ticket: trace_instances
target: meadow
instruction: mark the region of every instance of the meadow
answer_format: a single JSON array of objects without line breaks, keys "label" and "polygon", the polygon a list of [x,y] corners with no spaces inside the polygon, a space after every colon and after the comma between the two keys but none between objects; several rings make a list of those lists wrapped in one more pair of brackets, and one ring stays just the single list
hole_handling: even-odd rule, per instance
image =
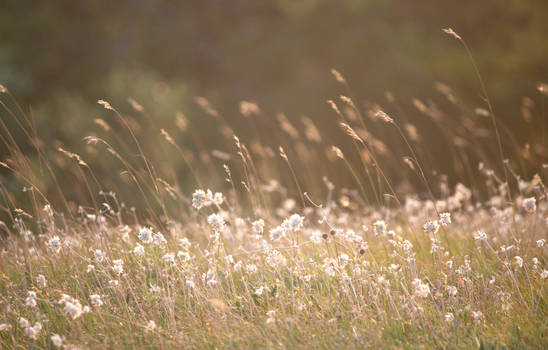
[{"label": "meadow", "polygon": [[[42,136],[30,112],[21,107],[8,87],[1,86],[0,140],[6,156],[1,160],[0,204],[2,211],[0,246],[0,348],[11,349],[283,348],[288,349],[424,348],[541,349],[548,344],[548,204],[544,101],[548,93],[547,84],[534,82],[538,95],[522,105],[523,123],[535,129],[525,147],[516,140],[511,129],[498,119],[477,66],[464,40],[450,28],[444,32],[468,53],[484,104],[469,107],[450,87],[437,83],[436,90],[451,108],[448,113],[431,103],[415,99],[411,105],[431,124],[427,131],[413,125],[395,97],[387,91],[383,104],[363,103],[353,95],[352,79],[334,70],[330,74],[342,93],[323,103],[334,117],[323,127],[307,116],[296,123],[282,113],[274,115],[251,100],[238,104],[239,119],[227,118],[202,96],[194,100],[207,120],[196,127],[184,113],[176,113],[171,125],[156,125],[146,106],[131,97],[120,107],[106,96],[95,105],[94,129],[80,137],[81,148],[75,151]],[[445,164],[432,164],[435,152],[447,152]],[[201,137],[199,128],[207,128],[209,137]],[[178,134],[186,135],[182,146]]]}]

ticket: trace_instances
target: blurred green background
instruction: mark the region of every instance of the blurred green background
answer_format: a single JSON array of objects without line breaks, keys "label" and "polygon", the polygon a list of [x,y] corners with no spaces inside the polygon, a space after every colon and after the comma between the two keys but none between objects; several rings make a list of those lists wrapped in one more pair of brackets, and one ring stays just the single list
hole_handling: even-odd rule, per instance
[{"label": "blurred green background", "polygon": [[[234,151],[234,146],[211,127],[212,118],[195,103],[195,96],[204,96],[244,141],[251,142],[257,137],[268,144],[270,133],[247,128],[239,110],[240,100],[255,101],[274,121],[276,113],[283,112],[298,129],[302,129],[301,116],[307,115],[321,131],[326,145],[348,143],[347,137],[336,127],[336,117],[325,101],[351,94],[361,110],[370,102],[379,103],[399,120],[413,123],[422,135],[421,154],[430,173],[448,173],[451,182],[467,181],[463,173],[454,170],[452,156],[446,149],[454,140],[448,139],[412,104],[414,98],[444,110],[449,119],[468,113],[478,107],[485,108],[474,69],[463,47],[440,29],[451,27],[464,38],[474,54],[499,119],[516,136],[512,143],[504,136],[509,158],[522,165],[522,171],[533,174],[546,159],[541,94],[536,90],[537,82],[548,81],[548,0],[419,1],[373,0],[302,0],[161,1],[139,0],[124,1],[70,0],[40,1],[3,0],[0,6],[0,83],[6,86],[32,118],[44,147],[55,150],[59,146],[78,153],[90,163],[106,160],[90,151],[81,138],[106,131],[95,120],[101,117],[122,136],[117,145],[123,149],[124,129],[95,102],[101,97],[135,120],[136,133],[150,158],[162,155],[171,167],[163,173],[167,181],[187,190],[193,186],[187,170],[172,148],[163,144],[159,129],[166,128],[179,145],[193,153],[198,143],[209,150]],[[314,167],[320,179],[323,172],[347,185],[353,180],[348,174],[329,165],[300,164],[301,153],[289,154],[297,163],[301,176]],[[393,156],[399,160],[406,152],[395,135],[374,124],[369,130],[384,141],[390,150],[403,149]],[[3,108],[1,116],[28,155],[32,158],[32,145]],[[466,108],[452,106],[435,87],[436,81],[448,85]],[[95,164],[95,175],[108,183],[110,174],[121,170],[113,166]],[[2,171],[3,183],[10,193],[20,187],[10,172]],[[332,68],[339,70],[350,84],[351,92],[337,84],[330,72]],[[388,167],[395,183],[410,177],[397,167],[400,162]],[[495,165],[497,158],[496,145],[491,138],[485,154]],[[530,144],[536,144],[528,164],[517,160]],[[142,105],[147,113],[136,113],[126,100],[131,96]],[[490,129],[489,119],[472,114],[485,129]],[[386,106],[387,90],[398,101],[396,106]],[[216,161],[214,169],[222,179],[222,161]],[[78,184],[78,179],[65,174],[62,181]],[[285,140],[275,139],[270,146],[275,150]],[[14,156],[4,149],[0,154],[4,160]],[[134,147],[128,145],[126,153],[133,158]],[[187,127],[193,130],[191,137],[183,135]],[[471,168],[476,168],[475,159],[470,159]],[[46,174],[43,186],[48,187]]]}]

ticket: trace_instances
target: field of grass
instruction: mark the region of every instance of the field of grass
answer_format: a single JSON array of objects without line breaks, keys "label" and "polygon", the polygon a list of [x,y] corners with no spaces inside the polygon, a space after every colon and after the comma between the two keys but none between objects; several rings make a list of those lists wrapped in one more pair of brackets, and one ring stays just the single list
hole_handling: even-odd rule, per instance
[{"label": "field of grass", "polygon": [[[510,160],[505,160],[512,137],[501,131],[479,74],[478,78],[487,104],[473,112],[488,122],[489,137],[478,141],[475,137],[485,131],[462,117],[467,129],[443,127],[460,171],[469,175],[469,184],[454,183],[423,168],[428,153],[414,127],[375,105],[365,112],[354,98],[343,96],[327,105],[335,114],[332,131],[346,134],[350,146],[342,150],[308,120],[302,133],[284,116],[278,116],[279,128],[269,128],[265,140],[242,141],[234,127],[202,97],[195,100],[219,129],[219,139],[229,142],[233,148],[204,150],[204,139],[183,150],[173,138],[174,131],[151,128],[137,135],[135,121],[100,99],[101,112],[108,116],[94,120],[107,135],[85,134],[86,153],[79,155],[38,137],[40,133],[6,88],[2,87],[2,147],[8,150],[0,165],[3,171],[19,181],[17,189],[0,182],[2,216],[0,246],[0,349],[200,348],[321,348],[445,348],[452,349],[545,348],[548,340],[548,192],[544,184],[547,166],[540,157],[514,149]],[[381,140],[367,130],[372,123],[394,129],[406,156],[392,164]],[[160,145],[173,148],[184,161],[185,170],[162,165]],[[251,120],[265,117],[256,104],[243,101],[239,109],[253,129],[266,131]],[[389,172],[401,170],[418,180],[406,188],[397,187]],[[353,186],[340,186],[319,171],[327,168],[352,180]],[[442,124],[441,112],[418,101],[414,104],[436,123]],[[113,180],[95,176],[93,168],[108,160],[113,174]],[[193,188],[177,182],[178,170],[194,180]],[[350,92],[348,81],[334,70],[334,79]],[[459,104],[448,88],[442,88],[450,102]],[[137,101],[129,100],[135,112],[145,113]],[[545,129],[543,113],[532,122]],[[470,163],[470,153],[483,161],[479,165]],[[540,96],[547,95],[547,85],[539,84]],[[14,120],[17,130],[7,128],[7,119]],[[516,169],[524,169],[533,176],[521,177]],[[214,166],[211,157],[223,161],[223,166]],[[20,146],[28,141],[31,151]],[[446,32],[460,40],[456,32]],[[104,185],[118,183],[120,188]]]}]

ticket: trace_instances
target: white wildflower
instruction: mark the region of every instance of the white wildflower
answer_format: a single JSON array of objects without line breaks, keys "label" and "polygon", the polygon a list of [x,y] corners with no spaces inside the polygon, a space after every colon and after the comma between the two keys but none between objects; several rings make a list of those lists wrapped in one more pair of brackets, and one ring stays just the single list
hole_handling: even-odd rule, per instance
[{"label": "white wildflower", "polygon": [[269,231],[270,235],[270,239],[273,241],[277,240],[285,236],[286,232],[283,226],[277,226]]},{"label": "white wildflower", "polygon": [[303,226],[304,221],[304,217],[299,215],[300,214],[294,214],[289,217],[289,218],[284,220],[282,224],[282,227],[288,230],[294,231],[295,232],[300,230]]},{"label": "white wildflower", "polygon": [[152,243],[153,239],[152,234],[153,236],[153,232],[150,228],[146,227],[144,227],[140,229],[138,233],[138,238],[141,242],[145,244],[149,244]]},{"label": "white wildflower", "polygon": [[42,289],[46,288],[47,284],[47,281],[44,275],[40,274],[37,277],[37,283],[38,287]]},{"label": "white wildflower", "polygon": [[440,226],[438,222],[439,221],[434,220],[433,221],[429,221],[424,224],[423,227],[425,233],[431,233],[436,234],[439,230]]},{"label": "white wildflower", "polygon": [[57,236],[52,237],[47,243],[48,244],[48,248],[54,252],[54,253],[58,253],[61,249],[61,241],[59,237]]},{"label": "white wildflower", "polygon": [[374,231],[374,232],[376,236],[380,236],[385,234],[386,230],[386,223],[382,220],[378,220],[373,223]]},{"label": "white wildflower", "polygon": [[439,223],[440,221],[441,225],[446,226],[450,224],[451,224],[451,215],[449,212],[439,213]]},{"label": "white wildflower", "polygon": [[143,257],[145,255],[145,251],[144,246],[138,243],[136,243],[136,245],[133,250],[133,253],[137,256]]},{"label": "white wildflower", "polygon": [[260,220],[253,221],[252,224],[252,229],[254,233],[258,234],[262,234],[264,231],[264,226],[265,224],[263,219],[258,219]]},{"label": "white wildflower", "polygon": [[121,275],[123,272],[123,263],[124,263],[122,259],[115,259],[117,260],[113,260],[113,266],[112,268],[115,273],[119,275]]},{"label": "white wildflower", "polygon": [[223,218],[218,214],[212,214],[208,216],[207,221],[214,231],[219,232],[223,231],[225,227],[225,222]]},{"label": "white wildflower", "polygon": [[91,305],[95,307],[99,307],[103,305],[103,302],[101,296],[96,294],[91,294],[90,297]]},{"label": "white wildflower", "polygon": [[422,298],[426,298],[430,293],[430,289],[428,285],[424,283],[419,279],[417,279],[417,278],[413,280],[412,285],[414,288],[414,295]]},{"label": "white wildflower", "polygon": [[487,239],[487,235],[484,231],[478,230],[474,233],[474,239],[478,241],[485,240]]},{"label": "white wildflower", "polygon": [[50,338],[52,342],[55,347],[61,347],[63,342],[63,338],[59,335],[57,334],[53,334]]},{"label": "white wildflower", "polygon": [[150,320],[147,325],[146,327],[146,331],[153,331],[157,327],[156,323],[152,320]]}]

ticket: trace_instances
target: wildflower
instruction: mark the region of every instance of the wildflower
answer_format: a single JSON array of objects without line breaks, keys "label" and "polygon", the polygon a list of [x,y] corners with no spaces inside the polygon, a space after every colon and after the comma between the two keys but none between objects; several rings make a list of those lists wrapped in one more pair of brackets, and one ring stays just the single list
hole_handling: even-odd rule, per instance
[{"label": "wildflower", "polygon": [[90,264],[90,265],[87,266],[87,268],[86,272],[88,273],[95,270],[95,266]]},{"label": "wildflower", "polygon": [[193,193],[192,200],[192,206],[198,210],[205,206],[209,206],[213,200],[211,191],[209,189],[206,194],[206,192],[200,189],[198,189]]},{"label": "wildflower", "polygon": [[274,310],[270,310],[266,313],[268,317],[266,321],[267,324],[271,324],[276,322],[275,315],[276,315],[276,311]]},{"label": "wildflower", "polygon": [[474,322],[480,322],[483,317],[483,313],[480,311],[472,311],[471,315]]},{"label": "wildflower", "polygon": [[186,279],[185,284],[190,288],[194,288],[195,286],[195,284],[193,280],[191,279]]},{"label": "wildflower", "polygon": [[146,327],[146,331],[152,331],[157,327],[155,322],[152,320],[150,320],[147,325]]},{"label": "wildflower", "polygon": [[275,267],[282,266],[280,267],[286,266],[287,262],[287,260],[279,251],[275,250],[271,250],[267,257],[267,262],[271,267]]},{"label": "wildflower", "polygon": [[474,234],[474,239],[478,241],[485,240],[487,239],[487,236],[485,232],[480,230],[477,230]]},{"label": "wildflower", "polygon": [[451,224],[451,215],[449,212],[439,213],[439,222],[440,222],[442,226],[446,226],[450,224]]},{"label": "wildflower", "polygon": [[376,236],[380,236],[385,234],[386,230],[386,223],[382,220],[376,220],[373,225],[375,234]]},{"label": "wildflower", "polygon": [[166,262],[173,264],[175,264],[175,255],[172,253],[167,253],[163,256],[163,260]]},{"label": "wildflower", "polygon": [[263,219],[260,219],[253,222],[252,223],[252,229],[254,233],[258,234],[262,234],[264,231],[264,226],[265,224]]},{"label": "wildflower", "polygon": [[534,213],[536,210],[536,199],[535,197],[531,197],[523,200],[523,208],[529,213]]},{"label": "wildflower", "polygon": [[414,295],[422,298],[426,298],[430,293],[430,289],[428,285],[423,283],[422,282],[421,280],[417,278],[413,280],[412,285],[414,288]]},{"label": "wildflower", "polygon": [[270,239],[273,241],[277,240],[285,236],[286,233],[284,227],[280,226],[277,226],[269,231],[270,235]]},{"label": "wildflower", "polygon": [[83,310],[81,303],[76,299],[66,294],[63,294],[59,302],[59,304],[64,304],[64,310],[73,320],[81,316],[81,315],[89,310],[89,308],[84,308]]},{"label": "wildflower", "polygon": [[160,245],[164,245],[168,242],[167,241],[162,233],[158,232],[153,235],[153,242],[154,244],[160,246]]},{"label": "wildflower", "polygon": [[294,214],[289,217],[289,218],[284,220],[282,224],[282,227],[288,230],[294,231],[294,232],[298,231],[302,228],[304,221],[304,217],[299,215],[300,214]]},{"label": "wildflower", "polygon": [[188,239],[189,238],[184,237],[184,238],[179,239],[179,244],[182,248],[186,250],[187,249],[192,245]]},{"label": "wildflower", "polygon": [[0,331],[9,331],[12,327],[11,325],[6,323],[2,323],[1,325],[0,323]]},{"label": "wildflower", "polygon": [[545,239],[540,239],[536,241],[537,245],[539,248],[544,246],[544,245],[546,241]]},{"label": "wildflower", "polygon": [[427,233],[431,233],[435,234],[439,231],[440,225],[437,223],[439,222],[435,220],[433,221],[429,221],[424,224],[423,228],[426,234]]},{"label": "wildflower", "polygon": [[322,242],[322,233],[319,231],[313,231],[311,234],[310,239],[312,242],[318,244]]},{"label": "wildflower", "polygon": [[99,307],[103,305],[103,302],[100,295],[95,294],[91,294],[93,295],[90,295],[91,305],[95,307]]},{"label": "wildflower", "polygon": [[61,347],[63,342],[63,340],[61,336],[57,334],[53,334],[50,338],[52,342],[55,347]]},{"label": "wildflower", "polygon": [[548,276],[548,270],[543,270],[543,271],[540,275],[541,279],[546,279]]},{"label": "wildflower", "polygon": [[448,295],[453,297],[457,295],[458,291],[456,287],[454,286],[447,286],[446,288]]},{"label": "wildflower", "polygon": [[133,253],[138,256],[143,257],[145,254],[145,250],[143,246],[141,244],[137,243],[133,250]]},{"label": "wildflower", "polygon": [[93,251],[95,260],[100,263],[101,262],[103,261],[105,257],[105,253],[101,250],[98,249]]},{"label": "wildflower", "polygon": [[450,323],[454,321],[454,317],[453,313],[446,313],[444,316],[445,321],[448,323]]},{"label": "wildflower", "polygon": [[208,216],[207,220],[208,222],[215,232],[219,232],[224,230],[225,226],[225,222],[223,218],[218,214],[212,214]]},{"label": "wildflower", "polygon": [[222,193],[218,192],[216,192],[213,197],[213,199],[212,201],[215,205],[220,206],[224,202],[224,198]]},{"label": "wildflower", "polygon": [[27,297],[25,301],[25,305],[31,307],[36,307],[37,304],[36,299],[36,292],[34,291],[28,291]]},{"label": "wildflower", "polygon": [[27,325],[25,329],[25,335],[30,338],[36,340],[42,328],[42,326],[40,322],[36,322],[34,325],[34,326]]},{"label": "wildflower", "polygon": [[113,260],[113,269],[116,274],[121,275],[123,272],[123,260],[121,259],[116,259],[118,260]]},{"label": "wildflower", "polygon": [[235,265],[234,263],[233,270],[236,272],[240,270],[243,264],[241,260],[239,260]]},{"label": "wildflower", "polygon": [[37,283],[38,287],[42,289],[46,288],[47,284],[47,281],[44,275],[40,274],[37,277]]},{"label": "wildflower", "polygon": [[190,254],[187,252],[182,251],[178,251],[177,255],[179,259],[183,262],[186,262],[190,260],[191,258]]},{"label": "wildflower", "polygon": [[29,322],[26,318],[22,317],[20,317],[19,320],[19,324],[21,328],[25,328],[29,326]]},{"label": "wildflower", "polygon": [[117,280],[109,280],[109,282],[108,282],[111,287],[115,287],[119,285],[119,281]]},{"label": "wildflower", "polygon": [[59,252],[61,248],[61,242],[59,237],[57,236],[52,237],[47,243],[48,244],[48,248],[54,252],[55,253],[59,253]]},{"label": "wildflower", "polygon": [[324,270],[327,275],[331,277],[335,276],[335,272],[336,272],[334,267],[331,265],[328,266],[324,269],[326,270]]},{"label": "wildflower", "polygon": [[261,286],[255,290],[254,294],[258,296],[262,295],[264,291],[267,287],[263,286]]},{"label": "wildflower", "polygon": [[153,233],[153,232],[150,228],[146,227],[142,228],[141,228],[138,233],[138,238],[141,242],[145,244],[149,244],[152,243],[153,239],[152,237]]},{"label": "wildflower", "polygon": [[523,259],[519,256],[515,256],[514,258],[516,266],[520,268],[523,266]]}]

